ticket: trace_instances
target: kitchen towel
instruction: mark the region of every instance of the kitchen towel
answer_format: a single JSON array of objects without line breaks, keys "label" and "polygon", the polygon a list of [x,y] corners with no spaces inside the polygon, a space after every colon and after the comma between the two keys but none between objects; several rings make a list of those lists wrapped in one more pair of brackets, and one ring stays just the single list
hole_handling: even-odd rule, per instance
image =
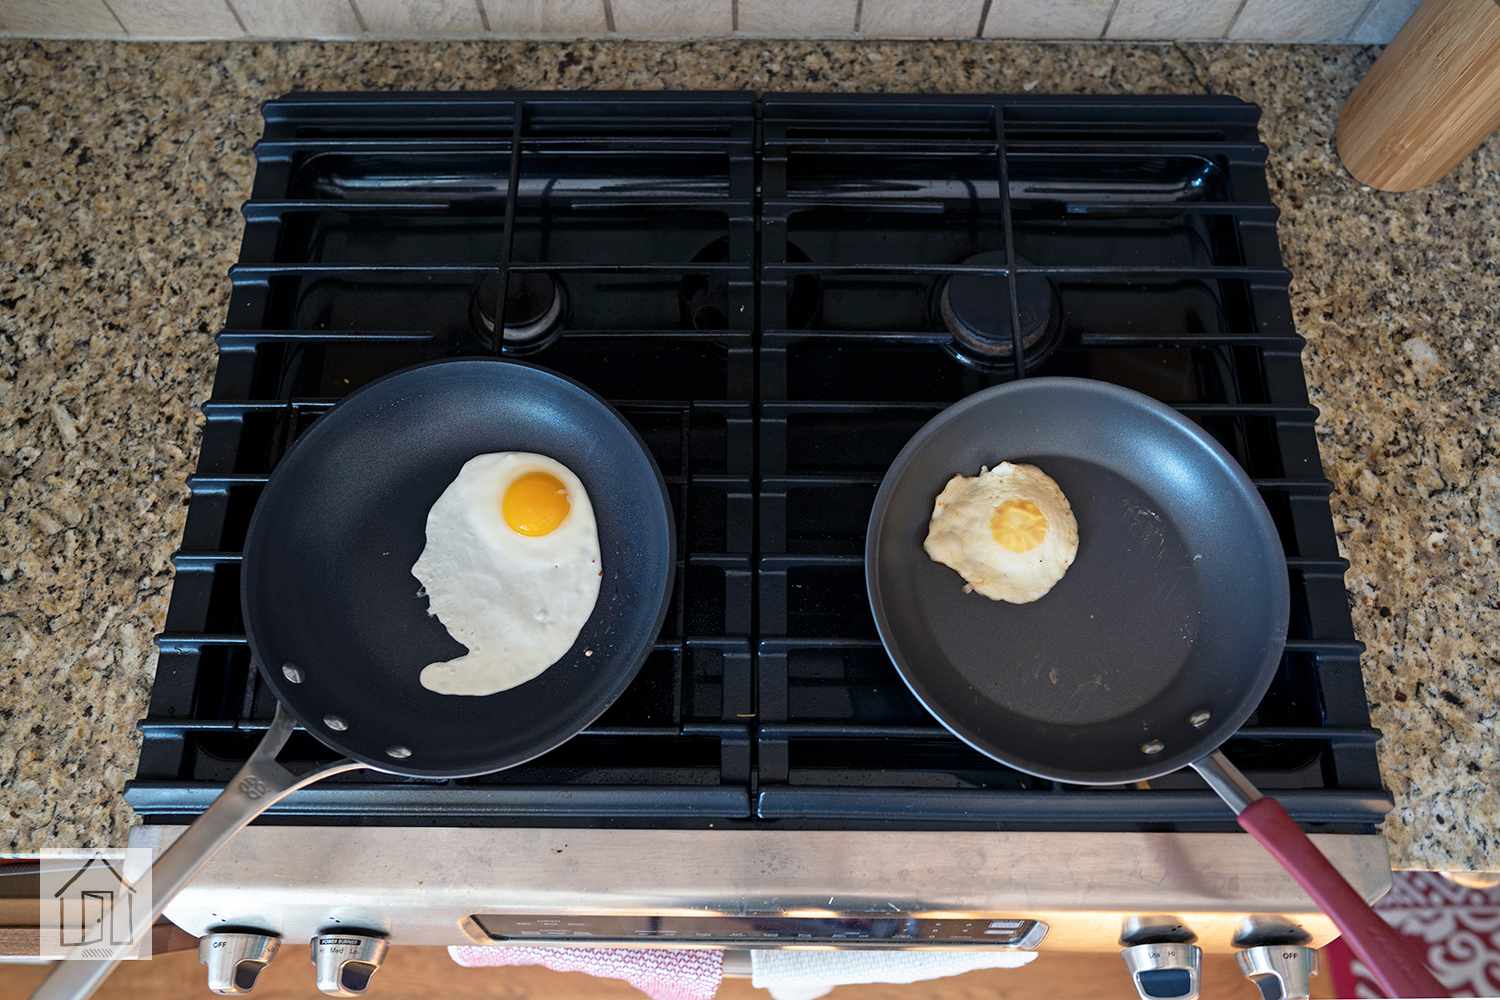
[{"label": "kitchen towel", "polygon": [[961,974],[980,969],[1021,967],[1034,960],[1037,953],[1021,951],[854,951],[764,950],[752,952],[752,984],[769,991],[774,1000],[812,1000],[825,995],[837,986],[874,983],[907,984]]},{"label": "kitchen towel", "polygon": [[450,946],[449,954],[458,965],[469,967],[540,965],[558,972],[580,972],[595,976],[623,980],[655,1000],[711,1000],[722,979],[723,953],[717,950],[686,949],[585,948],[508,945],[504,946]]}]

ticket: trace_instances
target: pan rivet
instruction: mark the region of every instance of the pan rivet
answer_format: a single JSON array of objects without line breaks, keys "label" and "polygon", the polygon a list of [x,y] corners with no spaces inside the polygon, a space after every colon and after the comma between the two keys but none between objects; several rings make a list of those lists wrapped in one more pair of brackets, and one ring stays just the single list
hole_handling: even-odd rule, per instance
[{"label": "pan rivet", "polygon": [[386,752],[389,757],[396,759],[404,759],[408,758],[412,755],[412,751],[408,748],[403,746],[394,746],[387,748]]},{"label": "pan rivet", "polygon": [[1211,717],[1211,713],[1206,710],[1200,710],[1191,714],[1188,720],[1193,727],[1200,728],[1207,724]]},{"label": "pan rivet", "polygon": [[1152,740],[1140,745],[1141,752],[1148,755],[1154,755],[1160,753],[1164,748],[1164,744],[1159,740]]},{"label": "pan rivet", "polygon": [[349,728],[347,722],[342,718],[332,715],[328,715],[323,718],[324,725],[331,730],[339,732],[345,731]]},{"label": "pan rivet", "polygon": [[302,683],[304,676],[302,670],[290,662],[282,664],[282,673],[290,683],[298,684]]}]

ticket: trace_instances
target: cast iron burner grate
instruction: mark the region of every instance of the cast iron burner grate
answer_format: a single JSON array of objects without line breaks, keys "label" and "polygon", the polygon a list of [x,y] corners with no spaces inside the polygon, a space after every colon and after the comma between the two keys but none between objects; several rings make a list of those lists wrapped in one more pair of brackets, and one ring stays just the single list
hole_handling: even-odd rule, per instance
[{"label": "cast iron burner grate", "polygon": [[[293,794],[265,822],[419,824],[1147,829],[1233,829],[1224,807],[1189,773],[1128,789],[1083,789],[1042,782],[991,762],[945,734],[907,693],[879,647],[865,602],[861,552],[868,509],[884,468],[919,425],[951,401],[1019,374],[1076,374],[1135,387],[1175,406],[1214,433],[1256,479],[1283,535],[1293,593],[1292,637],[1272,692],[1227,752],[1301,820],[1325,830],[1370,831],[1391,804],[1379,776],[1328,502],[1299,357],[1253,106],[1222,98],[902,97],[505,93],[495,94],[295,94],[269,104],[247,223],[196,475],[137,775],[126,796],[148,822],[180,822],[202,811],[251,749],[274,708],[251,666],[238,609],[239,552],[256,498],[289,443],[342,397],[375,377],[427,359],[502,351],[563,371],[609,398],[643,434],[669,482],[682,558],[670,618],[639,679],[596,726],[543,758],[494,776],[439,783],[359,772]],[[295,767],[332,756],[300,733],[285,756]]]}]

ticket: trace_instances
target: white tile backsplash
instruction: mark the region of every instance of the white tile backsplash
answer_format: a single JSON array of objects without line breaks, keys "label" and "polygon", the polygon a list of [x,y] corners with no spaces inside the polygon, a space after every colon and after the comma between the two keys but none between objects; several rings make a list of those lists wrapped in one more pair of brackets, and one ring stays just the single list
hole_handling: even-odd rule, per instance
[{"label": "white tile backsplash", "polygon": [[1376,0],[1363,19],[1355,28],[1351,40],[1365,44],[1386,44],[1393,40],[1413,12],[1420,6],[1421,0]]},{"label": "white tile backsplash", "polygon": [[349,0],[229,0],[249,36],[269,38],[297,38],[302,37],[334,38],[355,37],[363,32]]},{"label": "white tile backsplash", "polygon": [[561,37],[594,36],[606,33],[608,29],[604,0],[481,0],[491,31],[504,35],[520,37],[534,36]]},{"label": "white tile backsplash", "polygon": [[1052,0],[1046,3],[1035,0],[993,0],[984,29],[984,37],[996,38],[1069,39],[1099,39],[1103,33],[1115,0]]},{"label": "white tile backsplash", "polygon": [[673,37],[684,38],[726,35],[733,30],[732,0],[611,0],[616,32],[634,37]]},{"label": "white tile backsplash", "polygon": [[861,33],[870,37],[893,38],[972,38],[978,36],[984,5],[983,0],[863,0],[861,19]]},{"label": "white tile backsplash", "polygon": [[603,37],[684,39],[738,35],[759,38],[839,38],[856,34],[871,38],[1198,40],[1388,43],[1422,0],[0,0],[0,35],[27,37],[177,38],[544,37]]},{"label": "white tile backsplash", "polygon": [[1110,21],[1107,37],[1111,39],[1216,39],[1225,37],[1242,4],[1242,0],[1131,0],[1120,0]]},{"label": "white tile backsplash", "polygon": [[242,38],[244,33],[237,19],[226,4],[193,0],[110,0],[108,6],[119,19],[129,36],[145,38]]},{"label": "white tile backsplash", "polygon": [[738,0],[738,30],[743,33],[778,37],[843,36],[854,33],[858,0]]},{"label": "white tile backsplash", "polygon": [[1229,37],[1234,40],[1255,41],[1314,42],[1346,39],[1369,4],[1369,0],[1248,0],[1231,29]]},{"label": "white tile backsplash", "polygon": [[66,37],[119,36],[122,31],[121,25],[100,0],[85,2],[59,2],[55,0],[0,0],[0,33],[32,37]]},{"label": "white tile backsplash", "polygon": [[353,0],[363,22],[370,33],[378,35],[409,37],[482,34],[484,28],[477,0]]}]

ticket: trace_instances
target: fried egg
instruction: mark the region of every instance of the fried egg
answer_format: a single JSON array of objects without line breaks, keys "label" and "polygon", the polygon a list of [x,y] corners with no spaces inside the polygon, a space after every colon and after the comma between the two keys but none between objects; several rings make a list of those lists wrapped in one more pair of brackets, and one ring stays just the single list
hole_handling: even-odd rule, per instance
[{"label": "fried egg", "polygon": [[1028,603],[1043,597],[1061,580],[1075,559],[1079,542],[1077,525],[1068,500],[1056,482],[1035,466],[1003,462],[991,470],[983,468],[977,477],[953,476],[935,500],[924,548],[930,558],[956,571],[966,581],[965,588],[989,598],[1012,603]]},{"label": "fried egg", "polygon": [[537,453],[508,452],[480,455],[468,461],[430,509],[426,522],[426,546],[411,570],[429,598],[429,611],[468,652],[455,659],[427,664],[419,677],[424,688],[441,694],[483,696],[510,689],[531,680],[562,658],[574,644],[597,603],[602,573],[597,525],[588,495],[580,479],[563,464]]}]

